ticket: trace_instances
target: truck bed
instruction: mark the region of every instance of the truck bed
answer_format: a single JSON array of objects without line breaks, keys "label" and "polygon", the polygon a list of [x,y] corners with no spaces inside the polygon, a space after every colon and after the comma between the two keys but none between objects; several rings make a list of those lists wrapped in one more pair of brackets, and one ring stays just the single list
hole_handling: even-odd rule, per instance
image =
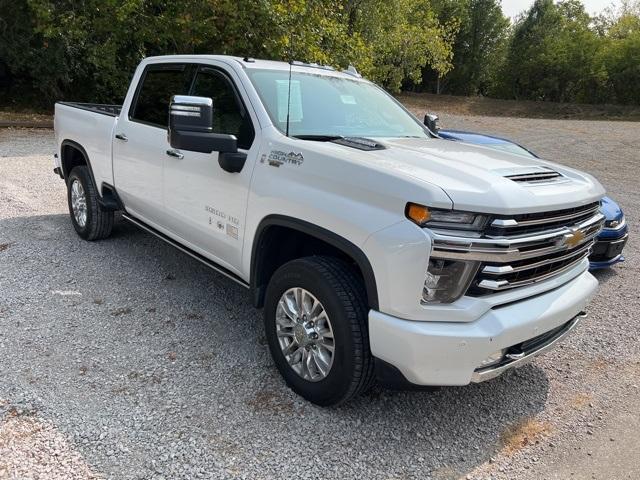
[{"label": "truck bed", "polygon": [[94,103],[68,102],[57,102],[59,104],[90,111],[101,114],[115,117],[119,116],[122,108],[122,106],[120,105],[100,104]]},{"label": "truck bed", "polygon": [[112,147],[114,132],[121,110],[121,106],[90,103],[58,102],[55,105],[54,128],[59,148],[58,152],[59,159],[63,158],[63,142],[72,143],[83,150],[91,167],[96,186],[101,192],[104,183],[114,185],[111,161]]}]

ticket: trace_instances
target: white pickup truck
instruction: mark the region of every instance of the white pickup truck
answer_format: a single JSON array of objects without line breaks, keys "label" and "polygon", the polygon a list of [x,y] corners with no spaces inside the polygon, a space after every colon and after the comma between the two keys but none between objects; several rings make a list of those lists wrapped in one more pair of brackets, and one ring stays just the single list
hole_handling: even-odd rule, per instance
[{"label": "white pickup truck", "polygon": [[89,241],[109,237],[117,209],[122,216],[249,289],[256,308],[263,308],[266,336],[276,366],[292,389],[318,405],[338,405],[364,390],[376,380],[394,387],[463,385],[489,379],[536,356],[562,339],[577,325],[598,282],[587,272],[589,250],[604,221],[598,207],[605,190],[592,176],[551,162],[441,139],[388,94],[352,70],[341,72],[322,66],[217,56],[192,55],[147,58],[137,68],[123,106],[59,102],[55,109],[55,171],[66,181],[71,222],[79,235]]}]

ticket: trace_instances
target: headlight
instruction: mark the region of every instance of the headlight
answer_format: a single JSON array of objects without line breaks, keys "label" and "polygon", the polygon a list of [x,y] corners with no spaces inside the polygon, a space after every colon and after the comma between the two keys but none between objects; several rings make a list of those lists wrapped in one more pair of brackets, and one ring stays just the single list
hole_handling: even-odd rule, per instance
[{"label": "headlight", "polygon": [[446,303],[450,303],[458,299],[467,289],[478,268],[478,262],[455,261],[439,259],[430,259],[423,288],[422,299],[422,304]]},{"label": "headlight", "polygon": [[481,230],[485,225],[488,218],[484,215],[475,213],[450,210],[436,209],[413,203],[408,203],[405,210],[407,218],[422,227],[427,227],[449,229],[474,230]]},{"label": "headlight", "polygon": [[617,230],[623,227],[624,226],[626,221],[624,216],[623,214],[620,218],[611,220],[607,220],[604,225],[604,228]]}]

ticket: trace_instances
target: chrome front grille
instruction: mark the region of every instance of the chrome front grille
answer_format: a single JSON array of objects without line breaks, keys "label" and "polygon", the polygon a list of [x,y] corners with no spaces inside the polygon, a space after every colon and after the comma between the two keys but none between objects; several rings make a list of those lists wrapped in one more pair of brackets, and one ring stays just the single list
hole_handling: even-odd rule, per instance
[{"label": "chrome front grille", "polygon": [[485,233],[488,236],[502,237],[500,236],[511,236],[519,234],[525,234],[553,229],[581,223],[581,222],[590,218],[598,212],[600,207],[599,202],[594,202],[589,204],[577,207],[549,212],[516,215],[510,216],[496,216]]},{"label": "chrome front grille", "polygon": [[595,202],[581,207],[550,212],[494,218],[484,234],[478,238],[461,237],[433,231],[433,258],[440,258],[476,262],[477,273],[466,294],[476,296],[525,286],[540,282],[561,274],[572,269],[589,256],[595,238],[603,226],[604,217],[599,211],[599,203]]}]

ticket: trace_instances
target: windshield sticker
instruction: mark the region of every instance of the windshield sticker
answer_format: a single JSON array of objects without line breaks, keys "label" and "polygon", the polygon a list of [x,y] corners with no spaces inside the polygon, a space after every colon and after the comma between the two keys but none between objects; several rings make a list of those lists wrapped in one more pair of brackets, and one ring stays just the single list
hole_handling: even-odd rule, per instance
[{"label": "windshield sticker", "polygon": [[287,122],[287,113],[289,113],[289,122],[293,123],[302,121],[303,117],[301,89],[301,85],[299,80],[292,80],[290,92],[289,91],[289,80],[276,80],[277,86],[277,101],[278,121],[282,123]]},{"label": "windshield sticker", "polygon": [[268,157],[268,164],[275,167],[279,167],[283,164],[289,164],[299,166],[304,162],[304,158],[302,153],[296,153],[292,152],[286,153],[283,151],[271,151]]},{"label": "windshield sticker", "polygon": [[357,104],[355,97],[352,95],[340,95],[341,102],[344,104],[355,105]]}]

